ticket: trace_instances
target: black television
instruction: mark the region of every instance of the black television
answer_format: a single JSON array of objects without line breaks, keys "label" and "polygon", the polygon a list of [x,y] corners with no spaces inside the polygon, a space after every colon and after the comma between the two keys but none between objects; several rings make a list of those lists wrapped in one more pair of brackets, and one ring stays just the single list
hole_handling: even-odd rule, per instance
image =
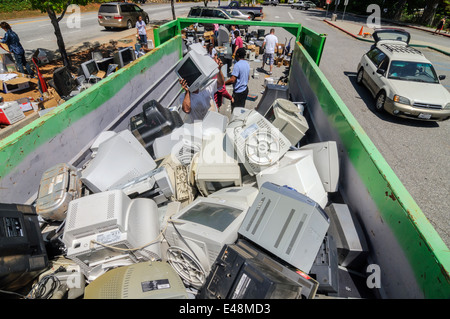
[{"label": "black television", "polygon": [[16,291],[24,287],[40,273],[44,269],[48,266],[48,258],[44,241],[41,232],[37,214],[34,207],[30,205],[12,204],[8,204],[0,203],[0,290]]}]

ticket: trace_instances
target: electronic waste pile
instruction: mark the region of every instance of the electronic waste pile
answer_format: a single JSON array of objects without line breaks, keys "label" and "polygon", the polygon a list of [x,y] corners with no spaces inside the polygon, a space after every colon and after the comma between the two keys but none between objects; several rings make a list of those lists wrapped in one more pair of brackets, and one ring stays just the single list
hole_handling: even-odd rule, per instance
[{"label": "electronic waste pile", "polygon": [[89,159],[78,168],[64,162],[48,169],[42,177],[35,205],[2,204],[2,225],[26,234],[21,246],[12,240],[1,242],[6,251],[14,246],[22,261],[19,266],[3,256],[9,270],[2,266],[0,280],[1,290],[14,290],[29,275],[33,282],[26,298],[315,298],[319,296],[340,297],[339,275],[357,270],[365,263],[367,248],[359,226],[344,203],[331,203],[328,194],[338,192],[339,167],[337,146],[333,141],[302,144],[308,125],[298,104],[278,98],[266,109],[234,109],[231,119],[211,110],[201,122],[184,123],[177,111],[168,109],[153,100],[145,104],[141,113],[131,118],[129,128],[119,132],[108,131],[101,133],[91,145]]},{"label": "electronic waste pile", "polygon": [[[61,163],[49,168],[43,173],[35,202],[30,205],[0,204],[0,292],[13,292],[15,296],[33,299],[63,298],[70,299],[158,299],[177,298],[200,299],[266,299],[361,298],[372,297],[360,284],[369,254],[363,231],[347,205],[339,197],[339,155],[336,141],[308,143],[307,104],[290,101],[287,86],[267,84],[262,98],[254,109],[234,108],[229,117],[210,110],[202,121],[190,122],[183,119],[180,109],[163,107],[157,100],[146,101],[141,112],[131,117],[128,129],[102,132],[92,141],[87,157],[75,166],[68,163]],[[182,59],[181,64],[205,59],[194,49]],[[206,71],[189,85],[204,86],[213,77]],[[217,73],[217,65],[212,62],[211,69]],[[175,71],[183,72],[182,65]]]}]

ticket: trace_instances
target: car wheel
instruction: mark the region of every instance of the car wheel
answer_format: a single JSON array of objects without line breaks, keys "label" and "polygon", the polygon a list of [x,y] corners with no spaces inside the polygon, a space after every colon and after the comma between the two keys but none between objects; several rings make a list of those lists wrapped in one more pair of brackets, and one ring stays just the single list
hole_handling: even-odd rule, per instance
[{"label": "car wheel", "polygon": [[384,91],[380,91],[377,95],[376,98],[375,107],[376,111],[381,112],[385,111],[384,110],[384,106],[386,99],[386,94]]},{"label": "car wheel", "polygon": [[255,19],[255,15],[253,13],[249,13],[249,15],[252,21],[253,20]]},{"label": "car wheel", "polygon": [[145,21],[146,24],[149,24],[150,21],[148,16],[146,16]]},{"label": "car wheel", "polygon": [[132,22],[133,21],[129,20],[127,22],[127,29],[132,29],[133,27]]},{"label": "car wheel", "polygon": [[358,85],[362,85],[363,81],[362,83],[363,78],[364,70],[363,68],[360,68],[357,74],[356,78],[356,82]]}]

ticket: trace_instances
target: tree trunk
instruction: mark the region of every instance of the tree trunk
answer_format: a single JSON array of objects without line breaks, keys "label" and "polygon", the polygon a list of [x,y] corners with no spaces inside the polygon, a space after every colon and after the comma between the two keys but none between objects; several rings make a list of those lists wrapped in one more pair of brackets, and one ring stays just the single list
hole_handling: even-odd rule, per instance
[{"label": "tree trunk", "polygon": [[430,0],[432,1],[428,1],[421,18],[421,21],[423,24],[430,25],[433,23],[433,19],[436,12],[436,10],[439,4],[440,0]]},{"label": "tree trunk", "polygon": [[173,20],[176,20],[175,8],[174,4],[175,0],[171,0],[171,8]]},{"label": "tree trunk", "polygon": [[402,16],[403,11],[405,7],[407,0],[401,0],[400,3],[393,16],[393,19],[397,21],[401,21],[400,20]]},{"label": "tree trunk", "polygon": [[52,7],[47,7],[47,12],[55,31],[55,35],[57,39],[57,43],[61,56],[64,66],[65,66],[70,69],[72,68],[71,62],[67,54],[63,37],[60,28],[58,19],[55,12]]}]

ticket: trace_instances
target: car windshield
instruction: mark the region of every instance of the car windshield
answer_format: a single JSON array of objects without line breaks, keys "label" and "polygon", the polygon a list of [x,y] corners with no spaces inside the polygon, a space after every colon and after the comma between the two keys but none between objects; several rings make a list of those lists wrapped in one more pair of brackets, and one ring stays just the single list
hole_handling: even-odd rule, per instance
[{"label": "car windshield", "polygon": [[430,83],[439,83],[439,81],[435,71],[431,63],[425,63],[406,61],[392,61],[389,69],[388,78],[408,81],[412,81]]}]

